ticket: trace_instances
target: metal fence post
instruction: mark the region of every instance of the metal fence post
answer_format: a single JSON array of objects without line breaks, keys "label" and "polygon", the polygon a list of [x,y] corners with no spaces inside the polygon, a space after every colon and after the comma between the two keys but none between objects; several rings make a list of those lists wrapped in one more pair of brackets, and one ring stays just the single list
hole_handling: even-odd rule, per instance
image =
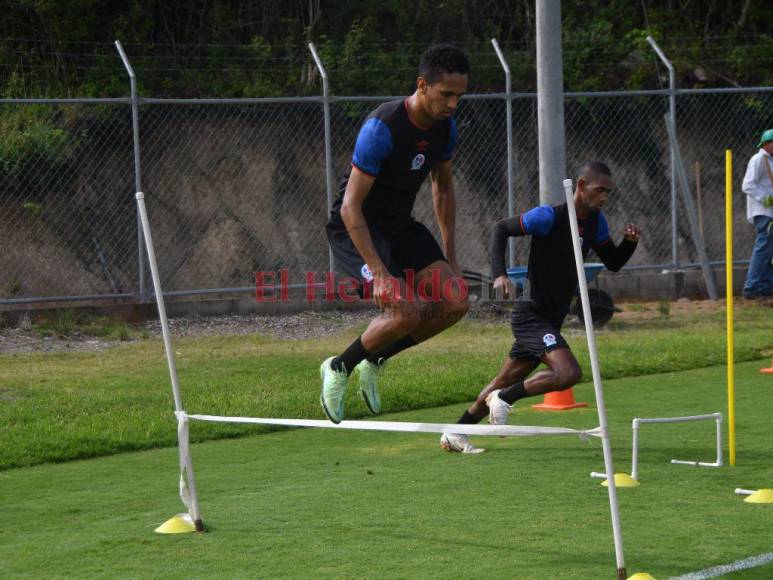
[{"label": "metal fence post", "polygon": [[[331,131],[329,86],[328,77],[323,64],[314,44],[309,42],[309,48],[311,52],[321,76],[323,85],[323,102],[324,124],[325,158],[327,206],[328,214],[331,210],[333,205],[333,179],[332,156]],[[335,259],[331,248],[329,248],[329,266],[330,272],[335,272]]]},{"label": "metal fence post", "polygon": [[[137,90],[135,73],[124,50],[120,41],[116,40],[115,45],[119,53],[130,79],[131,93],[132,122],[135,174],[135,193],[142,191],[141,178],[140,144],[139,135],[139,100]],[[142,223],[139,211],[137,217],[138,268],[139,300],[142,301],[145,297],[145,253]]]},{"label": "metal fence post", "polygon": [[677,139],[676,129],[669,115],[664,115],[672,151],[676,154],[676,163],[686,212],[694,243],[701,267],[710,300],[718,300],[718,291],[709,260],[703,235],[698,226],[697,214],[689,187],[687,176]]},{"label": "metal fence post", "polygon": [[[508,207],[508,217],[513,217],[515,209],[513,186],[513,146],[512,123],[512,103],[511,80],[510,69],[496,39],[492,37],[491,42],[502,66],[505,74],[506,91],[505,95],[506,101],[506,114],[507,130],[506,134],[507,144],[507,185]],[[509,248],[509,267],[515,267],[515,239],[511,236],[508,242]]]},{"label": "metal fence post", "polygon": [[[678,237],[677,222],[677,176],[675,152],[672,145],[670,148],[671,172],[671,220],[672,242],[672,266],[675,270],[679,268],[678,246],[677,241]],[[672,125],[676,128],[676,87],[675,70],[673,65],[660,48],[652,36],[648,36],[647,40],[653,49],[669,71],[669,114]]]}]

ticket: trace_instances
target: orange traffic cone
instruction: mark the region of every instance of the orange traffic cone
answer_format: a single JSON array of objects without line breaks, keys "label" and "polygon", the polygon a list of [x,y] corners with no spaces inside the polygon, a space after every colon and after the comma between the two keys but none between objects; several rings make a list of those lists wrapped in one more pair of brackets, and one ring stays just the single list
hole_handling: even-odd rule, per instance
[{"label": "orange traffic cone", "polygon": [[771,366],[766,368],[762,368],[761,367],[760,372],[764,374],[768,374],[773,375],[773,358],[771,361]]},{"label": "orange traffic cone", "polygon": [[588,406],[587,402],[576,402],[573,393],[572,387],[561,391],[555,391],[546,393],[544,397],[543,403],[531,405],[533,408],[541,410],[559,411]]}]

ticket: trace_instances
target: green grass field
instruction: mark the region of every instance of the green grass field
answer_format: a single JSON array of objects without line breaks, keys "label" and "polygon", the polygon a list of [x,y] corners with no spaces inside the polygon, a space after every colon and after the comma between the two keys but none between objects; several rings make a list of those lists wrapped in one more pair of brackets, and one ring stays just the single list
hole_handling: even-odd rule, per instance
[{"label": "green grass field", "polygon": [[[0,471],[0,569],[5,577],[53,577],[474,578],[614,578],[614,555],[606,490],[588,472],[604,470],[600,441],[573,438],[476,438],[489,452],[475,457],[442,453],[435,435],[262,428],[191,424],[194,441],[252,434],[256,436],[201,442],[192,447],[202,510],[209,534],[157,536],[152,528],[183,508],[177,496],[177,460],[175,438],[169,383],[160,341],[146,340],[93,354],[0,356],[3,425],[0,442],[4,471]],[[713,423],[642,426],[640,460],[641,487],[619,491],[628,572],[645,571],[660,579],[773,551],[773,506],[747,504],[732,493],[735,487],[773,487],[773,384],[756,370],[769,362],[773,314],[761,308],[739,310],[737,359],[750,361],[737,365],[737,467],[716,469],[669,465],[670,458],[713,460]],[[616,471],[630,471],[631,418],[727,411],[722,313],[619,322],[598,334]],[[347,343],[358,328],[323,340],[279,341],[260,336],[177,340],[178,362],[188,412],[319,417],[316,366],[321,357]],[[402,356],[390,369],[384,395],[388,420],[453,422],[497,367],[510,342],[506,326],[469,322]],[[598,425],[595,408],[541,414],[521,402],[510,423],[588,428]],[[771,578],[773,565],[731,575],[735,578]],[[578,400],[593,401],[592,385],[585,382],[574,389]],[[570,332],[575,352],[587,363],[582,334]],[[350,400],[351,417],[365,416],[363,403]],[[70,458],[112,455],[73,462]]]},{"label": "green grass field", "polygon": [[[171,389],[161,340],[141,340],[98,352],[15,355],[0,355],[0,465],[3,469],[174,445],[176,437]],[[186,411],[212,414],[281,417],[323,418],[319,404],[318,365],[324,358],[342,350],[362,329],[356,327],[342,334],[319,339],[283,340],[257,335],[176,339],[177,362]],[[488,323],[466,321],[430,341],[402,354],[392,366],[383,396],[386,413],[425,408],[470,401],[497,371],[512,341],[508,322]],[[724,312],[720,310],[692,312],[617,321],[599,332],[597,340],[604,379],[608,379],[692,369],[721,364],[725,357]],[[737,310],[736,361],[746,361],[768,356],[773,348],[773,313],[770,308],[748,305]],[[211,425],[201,426],[193,435],[194,442],[256,432],[254,427]],[[590,371],[584,334],[580,328],[568,328],[567,336],[590,381]],[[365,405],[353,395],[346,408],[349,419],[367,416]]]}]

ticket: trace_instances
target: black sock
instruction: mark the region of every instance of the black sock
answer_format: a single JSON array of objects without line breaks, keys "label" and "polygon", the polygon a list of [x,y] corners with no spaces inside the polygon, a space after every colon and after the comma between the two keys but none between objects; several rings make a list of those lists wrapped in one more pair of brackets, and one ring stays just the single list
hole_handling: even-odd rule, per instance
[{"label": "black sock", "polygon": [[371,355],[368,355],[367,359],[374,364],[378,364],[380,359],[385,360],[408,348],[409,348],[418,344],[410,335],[408,335],[400,339],[381,350]]},{"label": "black sock", "polygon": [[511,405],[515,403],[516,401],[529,396],[526,391],[524,386],[524,382],[520,381],[502,390],[498,393],[499,398]]},{"label": "black sock", "polygon": [[468,410],[466,410],[461,417],[457,422],[459,424],[475,424],[479,423],[485,414],[481,417],[475,417],[474,415],[470,414]]},{"label": "black sock", "polygon": [[356,365],[366,358],[369,354],[362,344],[361,337],[358,337],[342,354],[334,358],[331,364],[332,369],[339,372],[344,369],[349,377]]}]

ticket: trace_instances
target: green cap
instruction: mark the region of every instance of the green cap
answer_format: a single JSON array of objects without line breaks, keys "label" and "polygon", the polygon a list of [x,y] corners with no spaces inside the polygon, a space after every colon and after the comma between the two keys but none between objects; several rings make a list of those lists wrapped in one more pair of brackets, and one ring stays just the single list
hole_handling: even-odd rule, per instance
[{"label": "green cap", "polygon": [[764,131],[758,144],[757,143],[757,147],[762,147],[766,142],[773,141],[773,129],[769,129],[765,131]]}]

